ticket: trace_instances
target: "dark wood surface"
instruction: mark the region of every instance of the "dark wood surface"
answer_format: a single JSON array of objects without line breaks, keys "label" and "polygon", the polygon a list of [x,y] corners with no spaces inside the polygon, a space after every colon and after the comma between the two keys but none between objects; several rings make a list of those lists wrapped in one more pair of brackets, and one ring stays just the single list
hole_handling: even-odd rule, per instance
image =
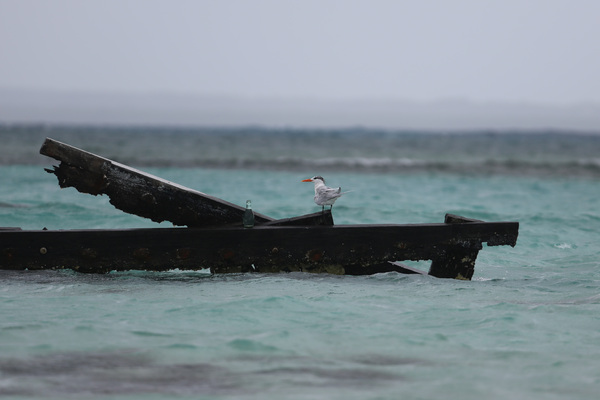
[{"label": "dark wood surface", "polygon": [[[518,233],[518,222],[474,222],[461,224],[357,225],[317,226],[259,226],[249,229],[234,227],[196,228],[162,228],[111,230],[23,231],[0,231],[0,269],[45,269],[70,268],[83,272],[104,273],[113,270],[139,269],[143,270],[194,269],[210,268],[213,273],[302,271],[341,274],[369,274],[394,270],[388,261],[413,260],[433,260],[430,274],[437,277],[471,279],[476,256],[484,241],[489,245],[515,245]],[[464,262],[464,254],[472,257]]]},{"label": "dark wood surface", "polygon": [[[177,184],[52,139],[47,138],[40,149],[40,153],[60,161],[60,165],[47,170],[57,176],[61,188],[74,187],[80,192],[95,195],[108,195],[111,204],[122,211],[150,219],[156,222],[169,221],[177,226],[197,227],[236,223],[241,221],[245,208],[204,193]],[[273,218],[255,212],[255,220],[257,224],[273,221]]]}]

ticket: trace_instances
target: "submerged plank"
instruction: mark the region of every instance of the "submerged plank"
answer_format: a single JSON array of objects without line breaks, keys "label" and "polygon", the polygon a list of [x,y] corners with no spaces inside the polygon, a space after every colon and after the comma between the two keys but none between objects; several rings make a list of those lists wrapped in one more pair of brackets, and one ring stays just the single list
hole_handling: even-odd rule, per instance
[{"label": "submerged plank", "polygon": [[[177,184],[52,139],[47,138],[40,149],[40,153],[60,161],[60,165],[49,171],[57,176],[60,187],[75,187],[79,192],[95,195],[108,195],[111,204],[122,211],[150,219],[156,222],[169,221],[175,225],[195,227],[237,223],[241,223],[244,208],[215,197]],[[273,218],[255,212],[255,220],[257,224],[273,221]]]},{"label": "submerged plank", "polygon": [[398,262],[388,262],[392,265],[398,268],[399,268],[399,272],[406,274],[414,274],[427,275],[427,272],[414,268],[402,263]]}]

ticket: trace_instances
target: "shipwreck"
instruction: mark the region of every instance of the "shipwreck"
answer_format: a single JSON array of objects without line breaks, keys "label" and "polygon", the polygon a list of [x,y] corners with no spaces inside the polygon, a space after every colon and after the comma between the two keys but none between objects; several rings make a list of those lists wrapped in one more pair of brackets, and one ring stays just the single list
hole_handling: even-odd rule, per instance
[{"label": "shipwreck", "polygon": [[[379,224],[335,225],[330,211],[282,219],[276,219],[254,212],[255,224],[250,230],[243,227],[242,220],[245,208],[204,193],[173,183],[122,164],[47,137],[39,152],[61,162],[47,171],[57,176],[60,187],[73,187],[83,193],[108,196],[112,205],[120,210],[159,222],[169,221],[175,226],[170,228],[58,230],[26,230],[0,226],[0,270],[21,270],[70,269],[87,273],[107,273],[111,271],[134,270],[162,271],[174,269],[187,270],[209,269],[214,274],[254,272],[266,273],[299,271],[318,273],[361,275],[390,272],[431,275],[439,278],[472,279],[478,254],[485,242],[488,246],[517,245],[519,222],[486,222],[446,213],[443,223],[425,224]],[[407,260],[431,260],[429,271],[422,271],[403,264]]]}]

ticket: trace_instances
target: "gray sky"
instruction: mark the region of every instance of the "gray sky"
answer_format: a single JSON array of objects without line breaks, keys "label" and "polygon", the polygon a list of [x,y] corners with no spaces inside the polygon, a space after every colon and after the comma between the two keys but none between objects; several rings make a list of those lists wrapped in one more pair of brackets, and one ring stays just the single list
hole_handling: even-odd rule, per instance
[{"label": "gray sky", "polygon": [[418,1],[350,0],[197,1],[115,0],[88,1],[76,0],[0,0],[0,88],[50,89],[128,93],[170,93],[279,98],[359,99],[398,99],[428,101],[444,99],[462,99],[472,101],[530,102],[564,106],[584,102],[600,103],[600,0],[422,0]]}]

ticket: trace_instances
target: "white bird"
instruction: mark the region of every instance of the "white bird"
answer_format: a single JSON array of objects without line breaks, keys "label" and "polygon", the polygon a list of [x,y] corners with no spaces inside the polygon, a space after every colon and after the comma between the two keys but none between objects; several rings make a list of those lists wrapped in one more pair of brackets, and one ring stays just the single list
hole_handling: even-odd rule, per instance
[{"label": "white bird", "polygon": [[302,180],[302,182],[314,182],[314,188],[315,192],[314,201],[317,205],[321,205],[323,212],[326,204],[331,206],[330,210],[332,209],[333,205],[338,198],[344,194],[349,192],[341,192],[341,187],[335,188],[327,187],[325,184],[324,178],[320,176],[316,176],[309,179]]}]

